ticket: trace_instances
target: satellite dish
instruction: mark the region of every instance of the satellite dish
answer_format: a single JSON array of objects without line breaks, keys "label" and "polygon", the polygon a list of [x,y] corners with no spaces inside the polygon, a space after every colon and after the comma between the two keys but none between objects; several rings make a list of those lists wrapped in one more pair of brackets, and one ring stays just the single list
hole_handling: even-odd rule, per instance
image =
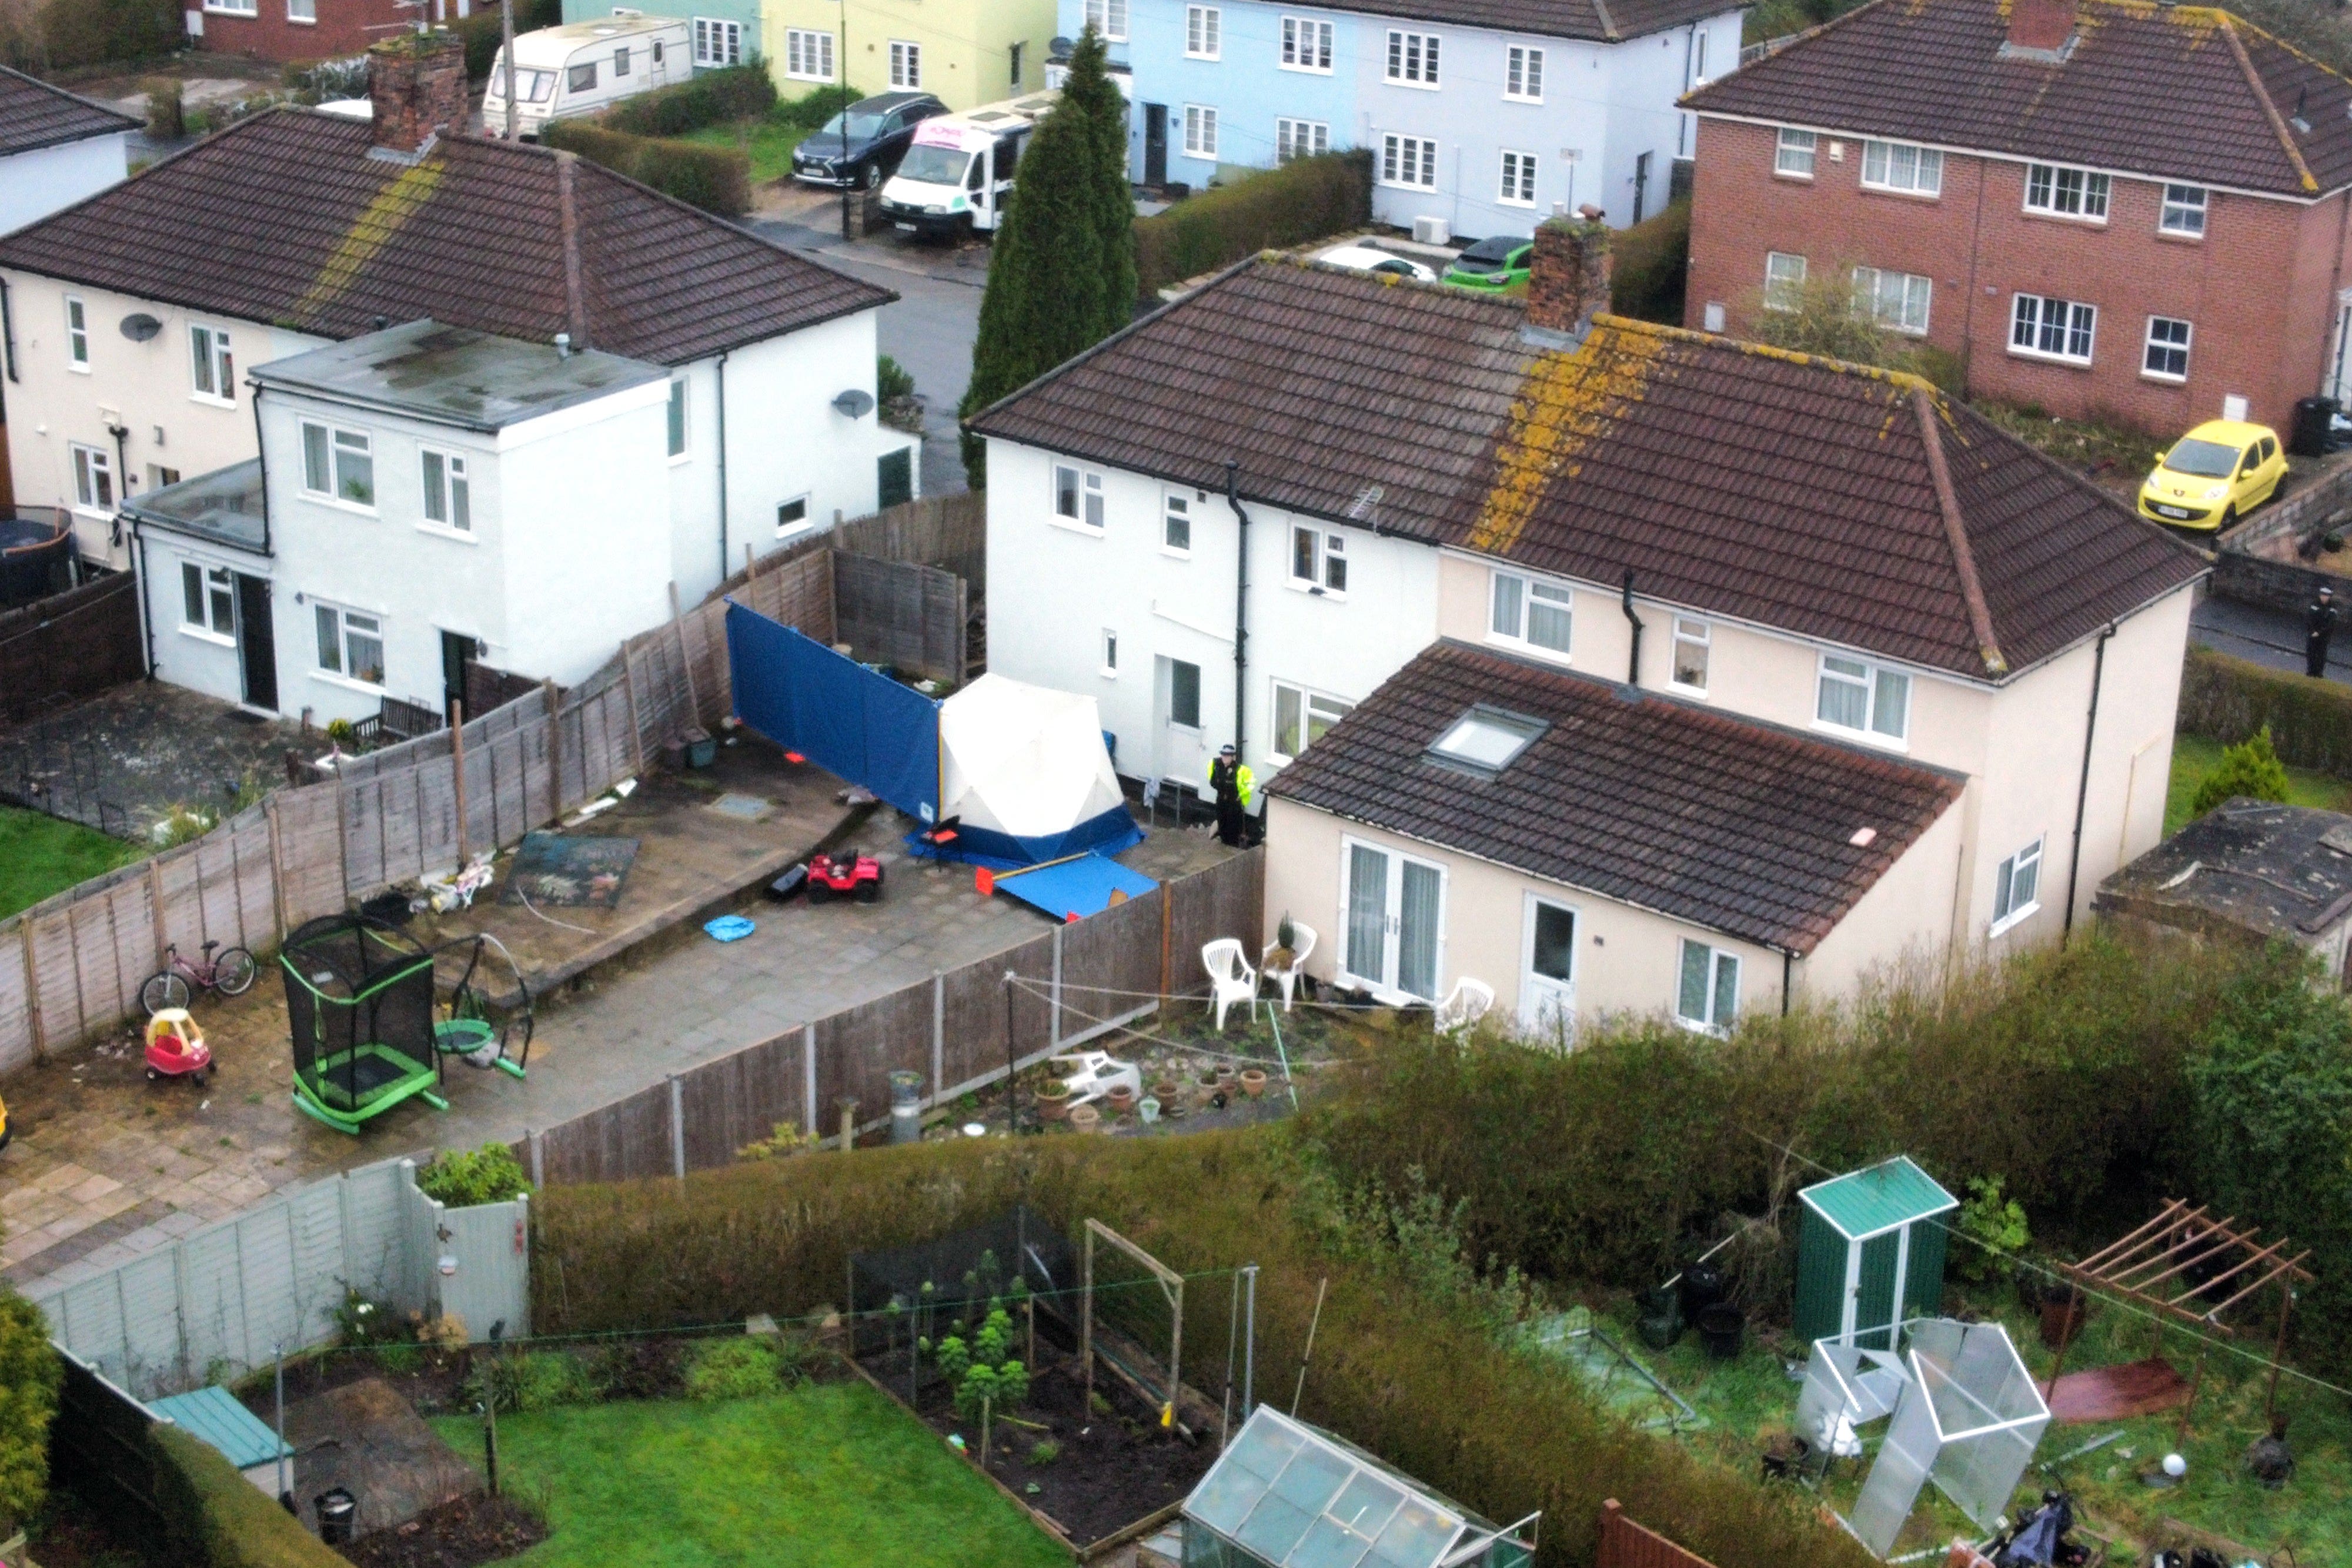
[{"label": "satellite dish", "polygon": [[832,401],[832,406],[845,416],[853,420],[862,417],[875,407],[875,399],[861,389],[850,389],[840,393]]},{"label": "satellite dish", "polygon": [[120,329],[125,338],[135,342],[145,342],[158,337],[163,325],[156,317],[142,312],[127,316],[120,322]]}]

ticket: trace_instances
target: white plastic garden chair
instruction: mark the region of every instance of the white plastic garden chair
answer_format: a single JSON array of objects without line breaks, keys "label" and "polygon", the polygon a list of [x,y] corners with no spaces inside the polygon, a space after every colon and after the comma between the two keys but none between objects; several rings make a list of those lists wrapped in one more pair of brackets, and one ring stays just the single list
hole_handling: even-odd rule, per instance
[{"label": "white plastic garden chair", "polygon": [[1434,1009],[1434,1027],[1440,1032],[1450,1033],[1472,1027],[1490,1010],[1496,1000],[1495,989],[1483,981],[1465,977],[1459,979],[1451,993]]},{"label": "white plastic garden chair", "polygon": [[1111,1089],[1123,1083],[1135,1100],[1142,1097],[1142,1084],[1139,1069],[1136,1063],[1118,1060],[1102,1051],[1087,1051],[1050,1057],[1048,1065],[1068,1083],[1068,1105],[1074,1106],[1105,1097]]},{"label": "white plastic garden chair", "polygon": [[1202,946],[1202,957],[1212,985],[1216,1029],[1222,1034],[1228,1008],[1236,1001],[1249,1004],[1254,1023],[1260,972],[1246,964],[1240,943],[1234,938],[1219,938]]},{"label": "white plastic garden chair", "polygon": [[1262,955],[1262,973],[1265,978],[1278,984],[1281,992],[1283,1011],[1286,1014],[1292,1010],[1294,993],[1307,959],[1316,946],[1318,935],[1313,928],[1294,919],[1290,924],[1297,941],[1290,965],[1286,967],[1267,967],[1265,961],[1278,949],[1279,942],[1269,943]]}]

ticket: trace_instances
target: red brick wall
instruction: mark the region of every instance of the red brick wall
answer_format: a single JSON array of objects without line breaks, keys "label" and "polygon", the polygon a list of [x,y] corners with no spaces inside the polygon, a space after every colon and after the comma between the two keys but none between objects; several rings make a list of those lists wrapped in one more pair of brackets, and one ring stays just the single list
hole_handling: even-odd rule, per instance
[{"label": "red brick wall", "polygon": [[[245,16],[208,10],[203,12],[202,48],[278,61],[310,60],[354,56],[404,26],[414,28],[419,11],[396,6],[394,0],[313,0],[316,24],[289,21],[288,0],[255,0],[256,15]],[[457,20],[456,0],[430,0],[426,12],[433,20]]]},{"label": "red brick wall", "polygon": [[[2159,185],[2116,178],[2104,226],[2025,214],[2023,164],[1946,154],[1940,197],[1931,200],[1862,189],[1860,138],[1843,138],[1843,161],[1832,162],[1832,138],[1821,137],[1811,183],[1774,174],[1775,128],[1703,119],[1698,129],[1687,322],[1701,327],[1707,302],[1722,302],[1735,333],[1759,308],[1766,256],[1771,250],[1806,256],[1811,276],[1834,264],[1874,266],[1934,278],[1927,342],[1968,358],[1970,391],[2074,417],[2101,410],[2165,434],[2221,413],[2225,394],[2245,394],[2256,419],[2284,428],[2294,399],[2318,390],[2333,343],[2332,287],[2352,286],[2352,267],[2336,277],[2346,204],[2341,195],[2313,205],[2210,193],[2205,238],[2189,241],[2158,235]],[[2018,356],[2007,348],[2013,294],[2022,291],[2088,302],[2099,308],[2092,365],[2086,368]],[[2195,324],[2187,383],[2153,382],[2140,373],[2148,316],[2185,319]]]}]

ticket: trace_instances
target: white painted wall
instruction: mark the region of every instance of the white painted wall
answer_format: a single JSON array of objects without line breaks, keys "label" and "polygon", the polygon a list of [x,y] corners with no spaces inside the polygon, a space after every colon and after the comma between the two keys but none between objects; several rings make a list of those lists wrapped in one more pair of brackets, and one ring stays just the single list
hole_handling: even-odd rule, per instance
[{"label": "white painted wall", "polygon": [[142,585],[156,678],[234,704],[243,700],[242,666],[235,637],[216,634],[206,624],[187,623],[183,582],[183,566],[192,562],[203,570],[226,569],[234,573],[269,576],[269,562],[239,551],[182,538],[151,528],[143,529],[144,552]]},{"label": "white painted wall", "polygon": [[126,178],[128,164],[128,131],[100,135],[64,144],[0,157],[0,235],[5,235],[80,201]]}]

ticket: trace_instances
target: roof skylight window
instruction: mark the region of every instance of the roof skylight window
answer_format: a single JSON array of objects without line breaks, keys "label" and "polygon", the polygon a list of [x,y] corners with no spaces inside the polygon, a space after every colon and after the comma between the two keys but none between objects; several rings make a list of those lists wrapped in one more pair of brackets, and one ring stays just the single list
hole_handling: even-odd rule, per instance
[{"label": "roof skylight window", "polygon": [[1431,747],[1431,754],[1440,760],[1490,774],[1499,773],[1548,727],[1545,721],[1482,706],[1470,709],[1447,728]]}]

